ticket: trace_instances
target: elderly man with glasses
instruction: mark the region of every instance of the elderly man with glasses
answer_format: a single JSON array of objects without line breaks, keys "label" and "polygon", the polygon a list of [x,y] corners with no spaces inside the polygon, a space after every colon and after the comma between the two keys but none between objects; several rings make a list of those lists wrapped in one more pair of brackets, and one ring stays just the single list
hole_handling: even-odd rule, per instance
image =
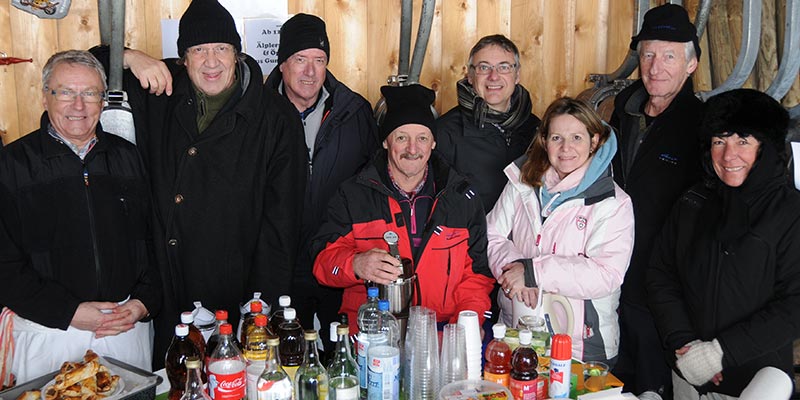
[{"label": "elderly man with glasses", "polygon": [[[150,234],[150,198],[143,164],[135,146],[116,136],[104,132],[98,124],[106,87],[103,66],[89,52],[73,50],[54,54],[44,66],[42,76],[44,113],[41,120],[41,128],[8,145],[0,154],[0,303],[6,306],[0,315],[0,332],[12,331],[12,335],[0,334],[0,349],[6,349],[13,342],[16,350],[0,361],[21,383],[58,369],[63,361],[81,359],[87,348],[148,370],[151,364],[149,315],[158,313],[161,303],[161,283],[152,256]],[[0,384],[8,386],[14,378],[2,375]]]}]

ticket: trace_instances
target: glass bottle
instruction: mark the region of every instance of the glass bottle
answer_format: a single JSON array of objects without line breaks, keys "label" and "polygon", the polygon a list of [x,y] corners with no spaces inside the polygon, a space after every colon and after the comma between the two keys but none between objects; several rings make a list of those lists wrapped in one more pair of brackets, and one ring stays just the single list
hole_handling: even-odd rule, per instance
[{"label": "glass bottle", "polygon": [[256,391],[258,400],[291,400],[293,396],[293,389],[292,382],[285,370],[281,366],[278,351],[280,340],[277,336],[271,336],[266,339],[267,349],[265,363],[265,367],[257,382],[257,387]]},{"label": "glass bottle", "polygon": [[199,357],[196,356],[187,358],[185,363],[186,369],[186,375],[187,377],[183,395],[181,396],[180,400],[211,400],[211,399],[204,389],[201,377],[202,364]]},{"label": "glass bottle", "polygon": [[339,324],[336,328],[336,332],[337,336],[336,345],[331,364],[328,368],[328,373],[330,380],[330,400],[357,400],[359,397],[359,392],[358,367],[351,355],[349,337],[349,326]]},{"label": "glass bottle", "polygon": [[314,330],[308,330],[304,332],[304,338],[306,342],[306,349],[302,363],[295,376],[296,400],[328,400],[329,384],[327,372],[320,362],[319,359],[316,342],[318,338],[318,333]]}]

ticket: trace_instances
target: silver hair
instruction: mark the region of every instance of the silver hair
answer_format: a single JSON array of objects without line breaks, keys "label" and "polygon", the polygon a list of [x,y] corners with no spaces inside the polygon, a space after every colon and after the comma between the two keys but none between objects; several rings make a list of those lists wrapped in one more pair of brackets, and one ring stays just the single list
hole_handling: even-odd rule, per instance
[{"label": "silver hair", "polygon": [[[694,43],[691,41],[688,42],[682,42],[684,46],[685,57],[687,65],[694,59],[698,61],[697,58]],[[641,48],[644,41],[638,41],[636,50],[638,54],[641,54]]]},{"label": "silver hair", "polygon": [[103,91],[107,90],[106,74],[102,65],[90,52],[82,50],[67,50],[55,54],[49,58],[42,70],[42,83],[43,87],[48,85],[51,76],[56,67],[62,64],[81,65],[95,70],[98,74],[103,84]]},{"label": "silver hair", "polygon": [[468,65],[473,65],[473,58],[476,53],[486,47],[494,45],[499,47],[508,52],[510,52],[514,55],[517,71],[519,71],[521,66],[519,50],[515,44],[509,39],[503,35],[498,34],[482,37],[472,48],[469,54]]}]

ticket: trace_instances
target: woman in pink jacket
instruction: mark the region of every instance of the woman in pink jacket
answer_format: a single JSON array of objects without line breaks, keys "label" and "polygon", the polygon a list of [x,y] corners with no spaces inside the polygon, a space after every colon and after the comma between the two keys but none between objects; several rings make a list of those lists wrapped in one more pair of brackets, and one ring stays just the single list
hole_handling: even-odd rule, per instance
[{"label": "woman in pink jacket", "polygon": [[619,332],[616,310],[619,301],[620,289],[631,256],[634,232],[633,208],[629,196],[613,182],[610,164],[617,149],[616,139],[611,129],[585,103],[569,98],[562,98],[553,102],[547,109],[538,133],[526,154],[504,169],[509,180],[495,206],[488,215],[488,255],[491,268],[503,289],[498,298],[501,309],[501,321],[510,326],[518,325],[512,318],[513,298],[532,308],[537,306],[538,296],[561,295],[567,298],[574,316],[572,332],[573,357],[582,360],[605,361],[613,366],[618,352]]}]

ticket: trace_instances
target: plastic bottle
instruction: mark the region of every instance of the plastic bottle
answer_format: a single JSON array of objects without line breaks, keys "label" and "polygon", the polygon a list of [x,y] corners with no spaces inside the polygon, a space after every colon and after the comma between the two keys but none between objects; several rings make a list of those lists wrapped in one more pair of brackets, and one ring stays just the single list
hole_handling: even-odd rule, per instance
[{"label": "plastic bottle", "polygon": [[398,322],[395,316],[389,311],[390,305],[389,300],[379,300],[378,305],[380,315],[379,330],[386,335],[388,343],[392,346],[399,348],[400,338],[400,331]]},{"label": "plastic bottle", "polygon": [[287,308],[284,312],[285,321],[279,325],[277,333],[280,339],[279,350],[280,358],[283,368],[293,382],[296,373],[303,359],[304,350],[303,333],[302,327],[296,320],[296,311],[292,308]]},{"label": "plastic bottle", "polygon": [[293,395],[293,387],[292,382],[285,370],[281,366],[278,351],[280,340],[277,336],[271,336],[266,340],[267,348],[265,367],[257,382],[256,391],[258,400],[291,400]]},{"label": "plastic bottle", "polygon": [[250,309],[251,311],[244,315],[242,325],[240,331],[239,340],[242,345],[246,345],[247,339],[248,329],[252,329],[254,325],[256,316],[258,315],[262,315],[262,305],[260,301],[252,301],[250,304]]},{"label": "plastic bottle", "polygon": [[225,323],[220,326],[219,343],[213,351],[209,359],[207,370],[208,380],[208,389],[212,399],[217,400],[237,400],[246,398],[246,383],[245,360],[237,346],[234,343],[233,330],[231,324]]},{"label": "plastic bottle", "polygon": [[[221,325],[228,323],[228,312],[225,310],[217,310],[215,313],[216,322],[217,324],[213,332],[209,338],[206,344],[206,357],[210,357],[211,354],[218,344],[220,329]],[[234,344],[239,350],[241,352],[243,348],[241,344],[235,336],[231,338]]]},{"label": "plastic bottle", "polygon": [[551,355],[549,375],[549,396],[552,398],[567,398],[570,391],[571,369],[571,358],[572,352],[571,337],[566,334],[557,334],[551,337]]},{"label": "plastic bottle", "polygon": [[[198,327],[194,325],[194,316],[191,311],[181,312],[181,323],[186,324],[189,328],[189,332],[188,337],[195,345],[199,351],[201,355],[206,355],[206,343],[204,338],[201,332]],[[202,376],[205,377],[204,373]]]},{"label": "plastic bottle", "polygon": [[308,330],[304,332],[304,337],[306,344],[306,349],[303,360],[294,379],[296,390],[295,400],[327,400],[329,389],[329,381],[327,372],[320,362],[316,344],[318,337],[317,331],[313,330]]},{"label": "plastic bottle", "polygon": [[202,355],[194,344],[189,338],[189,326],[182,324],[175,325],[175,334],[168,348],[165,358],[165,368],[170,384],[168,399],[173,400],[179,400],[183,394],[186,385],[187,373],[185,362],[189,357],[193,357],[200,358]]},{"label": "plastic bottle", "polygon": [[383,344],[379,345],[370,346],[369,351],[368,394],[368,400],[394,400],[399,398],[400,392],[400,388],[399,384],[400,380],[400,352],[398,348],[390,344]]},{"label": "plastic bottle", "polygon": [[248,327],[249,331],[244,348],[244,355],[247,362],[247,375],[248,399],[253,400],[257,400],[256,386],[259,378],[265,367],[267,352],[267,346],[266,342],[269,335],[266,327],[267,323],[267,318],[264,314],[259,314],[254,317],[253,325]]},{"label": "plastic bottle", "polygon": [[537,385],[540,381],[537,380],[538,374],[536,370],[538,363],[538,358],[531,344],[532,332],[526,329],[519,331],[520,345],[513,351],[511,359],[511,368],[509,388],[515,400],[537,400]]},{"label": "plastic bottle", "polygon": [[367,290],[367,301],[358,308],[358,327],[360,332],[371,333],[379,333],[378,320],[379,320],[378,297],[378,287],[369,287]]},{"label": "plastic bottle", "polygon": [[333,354],[332,361],[328,368],[328,373],[330,380],[330,400],[358,400],[360,393],[359,388],[358,371],[358,367],[351,355],[349,337],[349,326],[336,323],[336,346]]},{"label": "plastic bottle", "polygon": [[206,392],[203,386],[203,382],[201,378],[202,364],[199,357],[188,357],[185,362],[187,379],[184,388],[184,392],[180,400],[212,400]]},{"label": "plastic bottle", "polygon": [[506,326],[502,323],[497,323],[492,328],[494,339],[487,345],[485,353],[485,361],[483,379],[500,384],[508,388],[510,383],[511,361],[512,352],[509,346],[504,340],[506,330]]},{"label": "plastic bottle", "polygon": [[[281,295],[278,300],[279,305],[273,313],[269,318],[268,326],[271,332],[276,333],[278,328],[281,323],[285,321],[284,315],[285,309],[289,308],[291,304],[291,297],[287,295]],[[300,322],[295,315],[296,322],[300,323]]]}]

